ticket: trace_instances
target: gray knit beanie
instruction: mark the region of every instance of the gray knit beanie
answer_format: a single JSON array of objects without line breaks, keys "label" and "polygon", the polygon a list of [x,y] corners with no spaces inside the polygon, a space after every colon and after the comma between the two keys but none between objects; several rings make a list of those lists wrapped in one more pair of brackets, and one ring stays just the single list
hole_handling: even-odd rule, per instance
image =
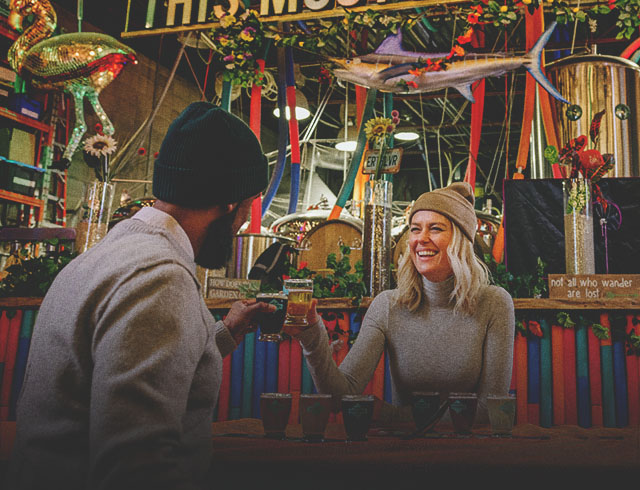
[{"label": "gray knit beanie", "polygon": [[202,208],[217,204],[226,204],[239,202],[264,190],[268,183],[268,165],[258,140],[248,125],[236,116],[215,105],[205,102],[196,102],[189,105],[171,124],[166,134],[154,165],[153,182],[153,193],[156,198],[171,203],[193,208]]},{"label": "gray knit beanie", "polygon": [[437,212],[445,216],[458,225],[466,237],[473,243],[475,236],[477,225],[477,219],[474,207],[475,200],[473,190],[470,184],[466,182],[456,182],[447,187],[438,189],[422,194],[415,202],[411,210],[409,221],[410,222],[413,215],[418,211],[425,210]]}]

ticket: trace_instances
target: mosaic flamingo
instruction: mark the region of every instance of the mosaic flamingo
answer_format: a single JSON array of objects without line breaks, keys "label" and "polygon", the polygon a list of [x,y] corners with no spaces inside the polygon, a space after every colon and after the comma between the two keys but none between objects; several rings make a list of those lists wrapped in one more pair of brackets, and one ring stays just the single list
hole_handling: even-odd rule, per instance
[{"label": "mosaic flamingo", "polygon": [[90,32],[69,33],[51,37],[57,25],[57,15],[49,0],[11,0],[9,22],[14,29],[21,31],[22,19],[32,14],[35,20],[12,45],[8,53],[8,61],[13,70],[37,88],[54,90],[61,89],[71,94],[74,100],[75,112],[75,125],[61,161],[62,167],[67,168],[87,128],[84,118],[83,100],[86,96],[100,120],[105,134],[111,135],[114,131],[113,125],[99,102],[99,93],[117,77],[125,65],[129,62],[137,63],[134,50],[105,34]]}]

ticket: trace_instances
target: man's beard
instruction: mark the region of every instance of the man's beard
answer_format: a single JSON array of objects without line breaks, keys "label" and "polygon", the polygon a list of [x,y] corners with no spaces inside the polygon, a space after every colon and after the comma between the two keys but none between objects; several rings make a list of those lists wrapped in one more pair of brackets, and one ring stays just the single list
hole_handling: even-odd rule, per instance
[{"label": "man's beard", "polygon": [[231,257],[233,249],[233,223],[237,213],[237,206],[233,211],[212,222],[207,229],[206,235],[202,246],[198,254],[195,258],[195,263],[204,268],[211,269],[218,269],[226,265]]}]

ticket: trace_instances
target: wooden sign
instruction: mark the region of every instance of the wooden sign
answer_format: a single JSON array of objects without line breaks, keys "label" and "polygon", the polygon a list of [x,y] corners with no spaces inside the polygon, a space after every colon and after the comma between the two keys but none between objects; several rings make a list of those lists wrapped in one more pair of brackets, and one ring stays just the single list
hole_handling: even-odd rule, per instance
[{"label": "wooden sign", "polygon": [[207,280],[207,298],[228,299],[245,299],[250,296],[254,296],[260,290],[260,281],[256,280],[242,279],[234,279],[218,277],[209,277]]},{"label": "wooden sign", "polygon": [[549,297],[557,299],[578,299],[582,300],[597,299],[636,299],[640,298],[640,275],[636,274],[602,274],[580,275],[556,274],[549,274],[548,282],[549,288]]},{"label": "wooden sign", "polygon": [[[403,152],[402,148],[391,148],[384,151],[383,156],[383,162],[381,170],[381,173],[397,173],[400,169],[400,164]],[[364,161],[362,172],[365,174],[375,174],[380,155],[380,151],[375,149],[370,149],[365,152]]]}]

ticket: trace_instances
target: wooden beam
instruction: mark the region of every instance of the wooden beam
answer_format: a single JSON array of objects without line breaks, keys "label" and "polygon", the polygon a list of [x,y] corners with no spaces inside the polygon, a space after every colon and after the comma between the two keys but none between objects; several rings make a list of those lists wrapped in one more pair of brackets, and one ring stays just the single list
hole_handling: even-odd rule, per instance
[{"label": "wooden beam", "polygon": [[[598,310],[602,311],[621,310],[640,310],[640,300],[624,298],[614,299],[600,299],[584,301],[567,299],[533,298],[513,298],[514,306],[517,311],[522,310]],[[371,303],[372,298],[363,298],[360,305],[353,305],[351,298],[324,298],[318,300],[318,310],[352,310],[360,308],[367,308]],[[40,306],[43,298],[33,298],[0,298],[0,308],[31,308]],[[204,299],[208,309],[228,309],[235,300],[225,299]]]}]

